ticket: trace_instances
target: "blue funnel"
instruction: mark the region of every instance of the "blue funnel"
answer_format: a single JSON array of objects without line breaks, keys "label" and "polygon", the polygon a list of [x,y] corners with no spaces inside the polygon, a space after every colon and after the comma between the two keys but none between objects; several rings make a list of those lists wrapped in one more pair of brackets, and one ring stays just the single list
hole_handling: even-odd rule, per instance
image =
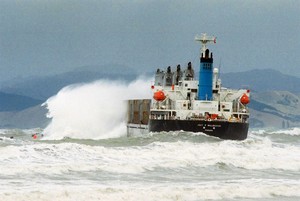
[{"label": "blue funnel", "polygon": [[212,52],[209,56],[209,51],[207,48],[204,56],[202,52],[202,54],[200,60],[199,82],[198,95],[198,99],[201,100],[212,100],[212,90],[213,70],[213,61]]}]

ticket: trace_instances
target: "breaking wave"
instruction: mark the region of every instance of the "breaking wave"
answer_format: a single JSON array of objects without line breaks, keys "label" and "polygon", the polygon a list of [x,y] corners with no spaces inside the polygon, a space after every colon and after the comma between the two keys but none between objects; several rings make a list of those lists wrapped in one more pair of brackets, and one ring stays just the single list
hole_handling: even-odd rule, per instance
[{"label": "breaking wave", "polygon": [[137,98],[150,98],[150,87],[151,81],[147,78],[142,78],[130,83],[120,82],[122,81],[100,80],[92,83],[71,85],[64,88],[56,95],[48,99],[44,104],[48,109],[48,117],[52,119],[51,123],[44,129],[45,139],[60,139],[67,137],[81,139],[100,139],[118,137],[125,135],[126,131],[125,119],[126,111],[126,102],[123,100]]}]

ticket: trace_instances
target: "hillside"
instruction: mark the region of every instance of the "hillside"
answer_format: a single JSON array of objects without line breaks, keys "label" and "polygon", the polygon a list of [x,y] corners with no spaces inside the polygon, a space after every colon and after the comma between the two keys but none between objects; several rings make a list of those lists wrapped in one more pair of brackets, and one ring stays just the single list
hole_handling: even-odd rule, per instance
[{"label": "hillside", "polygon": [[27,109],[16,112],[17,111],[4,112],[0,112],[0,128],[18,128],[22,129],[37,128],[45,128],[48,124],[50,121],[50,119],[46,118],[47,110],[46,108],[39,106],[41,105],[36,105],[36,106],[28,108]]},{"label": "hillside", "polygon": [[251,98],[251,102],[249,106],[251,110],[251,125],[254,127],[273,127],[284,128],[296,126],[300,126],[300,96],[287,91],[273,91],[271,92],[257,93],[253,93]]},{"label": "hillside", "polygon": [[0,112],[9,111],[18,111],[34,106],[43,102],[42,100],[36,99],[26,96],[11,94],[0,92]]},{"label": "hillside", "polygon": [[265,69],[261,70],[255,69],[257,70],[253,70],[244,72],[239,72],[222,74],[221,77],[223,86],[230,88],[237,88],[246,87],[250,89],[255,92],[279,91],[288,91],[294,93],[300,93],[300,88],[297,86],[300,86],[300,78],[288,75],[283,74],[278,71],[270,69]]}]

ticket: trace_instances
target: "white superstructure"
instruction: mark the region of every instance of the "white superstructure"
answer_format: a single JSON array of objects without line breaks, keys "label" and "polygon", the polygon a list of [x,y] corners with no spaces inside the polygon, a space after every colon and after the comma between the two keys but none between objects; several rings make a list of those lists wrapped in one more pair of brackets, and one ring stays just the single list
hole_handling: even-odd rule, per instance
[{"label": "white superstructure", "polygon": [[[221,87],[221,79],[214,79],[213,86],[214,93],[213,94],[213,100],[197,100],[198,80],[185,80],[184,78],[178,82],[178,86],[173,84],[170,86],[153,85],[152,88],[153,93],[163,93],[165,97],[163,100],[156,100],[154,98],[150,109],[151,113],[151,118],[180,119],[202,118],[211,119],[242,121],[247,121],[250,112],[246,106],[249,101],[245,100],[250,98],[250,91],[245,89],[235,90]],[[218,78],[218,69],[214,68],[214,77]]]},{"label": "white superstructure", "polygon": [[[179,64],[176,71],[172,71],[170,66],[167,68],[166,72],[157,69],[154,85],[152,87],[153,94],[154,94],[150,110],[150,119],[176,119],[180,120],[193,119],[200,119],[226,121],[247,122],[249,115],[249,111],[246,105],[249,103],[250,91],[246,89],[235,90],[222,87],[219,77],[219,72],[218,68],[213,68],[212,63],[213,63],[212,52],[209,56],[209,51],[206,47],[206,44],[210,42],[216,42],[216,38],[202,34],[201,38],[196,36],[195,40],[202,43],[200,63],[200,70],[207,74],[199,75],[200,81],[194,79],[194,70],[191,63],[189,62],[186,69],[183,72]],[[205,90],[208,91],[204,97],[200,98],[200,94]],[[202,84],[200,82],[202,78]],[[202,89],[201,86],[205,86]]]}]

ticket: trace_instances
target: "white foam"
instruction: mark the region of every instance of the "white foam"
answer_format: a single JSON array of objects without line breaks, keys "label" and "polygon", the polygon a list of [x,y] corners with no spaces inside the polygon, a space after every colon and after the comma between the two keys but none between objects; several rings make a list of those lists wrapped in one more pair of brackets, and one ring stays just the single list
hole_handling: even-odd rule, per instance
[{"label": "white foam", "polygon": [[[0,190],[0,200],[101,200],[204,200],[208,199],[217,200],[221,199],[258,198],[277,198],[281,196],[299,196],[300,180],[296,178],[300,167],[299,155],[300,151],[299,147],[288,145],[279,145],[275,144],[267,138],[261,139],[249,139],[245,141],[222,141],[195,143],[186,141],[170,142],[156,142],[142,146],[107,147],[99,146],[92,146],[74,143],[65,143],[51,144],[38,142],[19,146],[11,146],[0,147],[0,167],[1,171]],[[221,163],[239,168],[250,174],[237,173],[238,175],[231,174],[223,179],[226,170],[218,170],[216,165]],[[251,178],[251,172],[246,170],[265,170],[269,173],[261,177],[260,173],[253,175],[254,179]],[[217,175],[204,175],[207,169],[215,169]],[[274,179],[271,172],[275,169],[281,171],[282,176],[274,174]]]},{"label": "white foam", "polygon": [[[28,144],[21,146],[10,146],[0,147],[0,160],[6,163],[0,163],[1,174],[6,176],[20,174],[27,175],[42,174],[51,175],[55,174],[62,175],[66,172],[71,171],[101,171],[113,174],[141,174],[156,169],[186,169],[193,168],[197,169],[203,167],[214,166],[221,163],[227,165],[245,169],[254,170],[275,169],[279,170],[300,171],[300,162],[299,158],[300,152],[300,147],[287,145],[283,146],[274,145],[271,141],[266,138],[262,141],[256,140],[251,140],[243,142],[226,141],[222,141],[211,143],[196,143],[177,141],[179,142],[155,142],[145,146],[113,147],[92,146],[73,143],[47,144],[36,143]],[[40,164],[48,164],[45,166]]]},{"label": "white foam", "polygon": [[30,201],[41,200],[45,201],[52,200],[66,201],[71,200],[87,200],[91,201],[98,200],[107,200],[122,201],[141,200],[145,201],[160,200],[168,201],[179,200],[185,200],[189,201],[204,200],[238,199],[244,198],[248,199],[263,198],[281,198],[281,200],[285,200],[284,196],[300,197],[299,189],[300,185],[299,181],[281,180],[273,180],[251,179],[248,180],[230,180],[226,182],[206,182],[188,183],[184,182],[180,183],[145,183],[115,182],[108,184],[99,183],[97,184],[87,184],[81,181],[77,181],[77,184],[66,185],[62,184],[52,184],[45,187],[40,184],[34,184],[29,182],[17,191],[13,189],[5,189],[5,193],[0,194],[0,199],[8,201],[23,200],[32,200]]},{"label": "white foam", "polygon": [[136,98],[147,98],[151,97],[150,90],[151,83],[149,79],[140,79],[128,84],[116,81],[102,80],[86,84],[80,84],[68,86],[64,88],[55,96],[47,100],[45,104],[49,110],[48,117],[52,119],[51,123],[44,129],[45,139],[61,139],[65,137],[84,139],[98,139],[118,137],[126,134],[125,116],[126,114],[126,104],[124,100]]},{"label": "white foam", "polygon": [[258,130],[250,130],[249,133],[252,134],[261,135],[266,133],[268,131],[264,129],[260,129]]},{"label": "white foam", "polygon": [[278,130],[278,131],[271,132],[271,134],[283,134],[296,136],[300,135],[300,128],[296,127],[294,128],[286,129],[282,130]]}]

